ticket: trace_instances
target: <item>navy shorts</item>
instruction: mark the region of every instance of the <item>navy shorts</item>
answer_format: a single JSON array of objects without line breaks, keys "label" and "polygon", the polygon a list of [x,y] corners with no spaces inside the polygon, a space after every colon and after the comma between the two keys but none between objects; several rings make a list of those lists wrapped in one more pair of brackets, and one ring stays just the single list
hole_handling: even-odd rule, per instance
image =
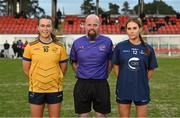
[{"label": "navy shorts", "polygon": [[63,99],[63,92],[59,92],[49,93],[41,93],[33,92],[29,92],[29,103],[34,104],[38,104],[39,105],[47,103],[48,104],[52,104],[61,103]]},{"label": "navy shorts", "polygon": [[139,101],[127,100],[122,100],[116,99],[116,102],[120,104],[131,104],[133,101],[135,105],[138,106],[145,105],[149,103],[151,101],[149,100],[143,100]]},{"label": "navy shorts", "polygon": [[111,112],[110,95],[110,90],[109,85],[107,81],[107,80],[88,80],[78,79],[75,85],[74,90],[74,100],[75,112],[80,114],[81,113],[87,113],[91,111],[91,106],[97,112],[101,113],[106,114]]}]

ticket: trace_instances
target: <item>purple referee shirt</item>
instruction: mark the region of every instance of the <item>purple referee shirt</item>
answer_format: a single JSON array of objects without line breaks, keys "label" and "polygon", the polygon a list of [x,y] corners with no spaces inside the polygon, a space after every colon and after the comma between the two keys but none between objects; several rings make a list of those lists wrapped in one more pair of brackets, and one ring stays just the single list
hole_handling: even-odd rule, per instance
[{"label": "purple referee shirt", "polygon": [[74,41],[70,54],[70,58],[72,61],[76,61],[78,66],[77,65],[77,70],[76,74],[77,78],[86,79],[107,79],[108,77],[108,70],[109,60],[111,60],[112,54],[112,43],[111,39],[105,36],[101,35],[100,35],[98,36],[97,36],[94,42],[90,42],[87,36],[83,36]]}]

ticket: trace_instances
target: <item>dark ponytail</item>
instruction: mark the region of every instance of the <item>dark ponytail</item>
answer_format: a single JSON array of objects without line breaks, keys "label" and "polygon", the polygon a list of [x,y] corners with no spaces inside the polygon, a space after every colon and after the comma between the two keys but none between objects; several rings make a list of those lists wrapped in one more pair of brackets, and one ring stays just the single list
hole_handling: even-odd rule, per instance
[{"label": "dark ponytail", "polygon": [[139,36],[139,37],[142,44],[145,48],[144,53],[145,55],[149,55],[150,54],[150,50],[145,43],[140,33]]},{"label": "dark ponytail", "polygon": [[51,33],[51,37],[53,41],[53,42],[57,42],[58,41],[56,37],[53,33]]}]

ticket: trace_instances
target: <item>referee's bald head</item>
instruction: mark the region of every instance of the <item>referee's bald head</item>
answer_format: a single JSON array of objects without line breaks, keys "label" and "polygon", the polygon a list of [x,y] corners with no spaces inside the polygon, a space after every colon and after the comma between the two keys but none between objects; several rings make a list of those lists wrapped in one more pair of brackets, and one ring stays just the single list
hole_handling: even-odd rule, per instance
[{"label": "referee's bald head", "polygon": [[94,21],[95,19],[98,24],[99,26],[100,24],[100,20],[98,16],[94,14],[91,14],[87,16],[85,21],[87,24],[88,21],[93,19]]}]

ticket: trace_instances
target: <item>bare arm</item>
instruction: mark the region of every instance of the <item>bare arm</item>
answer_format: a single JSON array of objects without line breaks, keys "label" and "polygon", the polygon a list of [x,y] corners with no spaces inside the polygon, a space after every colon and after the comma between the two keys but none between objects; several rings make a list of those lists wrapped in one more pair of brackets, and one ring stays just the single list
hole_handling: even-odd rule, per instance
[{"label": "bare arm", "polygon": [[112,65],[111,60],[109,60],[108,69],[108,73],[109,75],[112,69]]},{"label": "bare arm", "polygon": [[114,64],[113,66],[114,72],[116,79],[118,78],[119,70],[119,65]]},{"label": "bare arm", "polygon": [[77,63],[76,62],[72,62],[72,68],[75,73],[76,73],[77,69]]},{"label": "bare arm", "polygon": [[67,63],[61,63],[59,64],[62,71],[63,75],[65,75],[67,70]]},{"label": "bare arm", "polygon": [[31,64],[31,62],[29,61],[24,61],[23,59],[23,70],[26,76],[29,77],[29,72]]},{"label": "bare arm", "polygon": [[153,68],[152,70],[148,70],[148,79],[149,81],[152,77],[154,72]]}]

